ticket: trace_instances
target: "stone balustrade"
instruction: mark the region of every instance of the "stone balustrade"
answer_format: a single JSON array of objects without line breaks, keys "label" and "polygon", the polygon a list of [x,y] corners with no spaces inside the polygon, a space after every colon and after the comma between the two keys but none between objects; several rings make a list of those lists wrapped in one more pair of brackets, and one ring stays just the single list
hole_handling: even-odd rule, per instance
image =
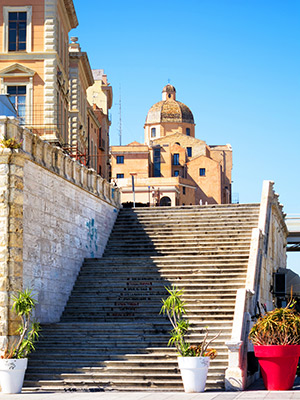
[{"label": "stone balustrade", "polygon": [[[119,189],[108,182],[99,175],[92,169],[86,167],[65,153],[62,148],[50,144],[28,130],[19,126],[17,121],[13,118],[0,116],[0,137],[14,138],[22,144],[22,150],[27,157],[34,162],[61,176],[61,177],[91,193],[105,201],[119,208],[120,206],[120,193]],[[112,196],[112,191],[115,194]]]}]

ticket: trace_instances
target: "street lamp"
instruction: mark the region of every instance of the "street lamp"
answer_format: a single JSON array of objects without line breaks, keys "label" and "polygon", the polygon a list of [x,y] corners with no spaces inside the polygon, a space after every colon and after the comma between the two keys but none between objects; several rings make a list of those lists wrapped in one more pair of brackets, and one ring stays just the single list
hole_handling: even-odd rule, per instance
[{"label": "street lamp", "polygon": [[134,180],[134,176],[138,174],[136,173],[130,173],[130,174],[132,178],[132,184],[133,200],[133,208],[135,208],[135,187]]}]

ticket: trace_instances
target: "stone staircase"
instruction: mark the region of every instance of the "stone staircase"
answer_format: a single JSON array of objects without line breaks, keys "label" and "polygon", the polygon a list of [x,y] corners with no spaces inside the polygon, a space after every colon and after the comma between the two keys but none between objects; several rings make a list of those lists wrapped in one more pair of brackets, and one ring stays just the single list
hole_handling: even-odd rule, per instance
[{"label": "stone staircase", "polygon": [[88,390],[92,391],[115,390],[183,391],[183,386],[177,366],[176,350],[168,347],[170,324],[159,312],[162,298],[167,296],[165,286],[175,285],[180,288],[185,288],[184,296],[193,330],[189,338],[191,343],[198,343],[203,336],[202,329],[208,325],[211,336],[222,329],[221,335],[214,343],[219,355],[211,362],[206,389],[224,389],[224,373],[227,366],[228,356],[225,343],[231,336],[236,290],[245,286],[252,228],[258,225],[259,204],[245,205],[223,205],[125,209],[120,211],[102,259],[85,259],[60,322],[43,327],[43,336],[37,346],[37,351],[31,355],[25,382],[25,387],[46,390]]}]

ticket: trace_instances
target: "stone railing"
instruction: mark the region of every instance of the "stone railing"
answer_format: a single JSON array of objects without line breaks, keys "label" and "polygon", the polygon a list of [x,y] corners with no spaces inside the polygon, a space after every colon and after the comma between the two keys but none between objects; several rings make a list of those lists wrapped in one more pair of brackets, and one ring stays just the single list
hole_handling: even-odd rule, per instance
[{"label": "stone railing", "polygon": [[0,116],[0,141],[3,137],[10,138],[14,138],[21,143],[21,150],[30,160],[51,171],[65,179],[98,197],[102,200],[109,203],[120,209],[120,193],[119,189],[108,182],[99,175],[94,170],[89,168],[74,160],[68,155],[58,146],[54,146],[42,139],[25,128],[20,127],[17,120],[11,117],[6,117]]},{"label": "stone railing", "polygon": [[[268,181],[264,181],[263,185],[259,216],[258,227],[252,230],[251,244],[248,262],[246,282],[245,288],[239,289],[237,291],[233,324],[231,339],[226,344],[228,348],[229,355],[228,368],[225,374],[225,386],[226,390],[243,390],[256,379],[258,378],[257,373],[250,377],[247,376],[247,352],[251,350],[251,345],[248,341],[248,335],[253,323],[251,317],[257,315],[257,303],[261,302],[266,305],[268,309],[273,308],[272,297],[270,293],[270,287],[272,283],[273,273],[280,267],[285,267],[285,262],[284,253],[287,231],[284,221],[284,215],[282,211],[282,206],[278,201],[278,195],[274,193],[273,186],[273,182]],[[270,240],[270,231],[273,226],[275,227],[272,232],[272,240]],[[277,257],[274,257],[274,251],[279,251]],[[282,248],[282,252],[277,250]]]}]

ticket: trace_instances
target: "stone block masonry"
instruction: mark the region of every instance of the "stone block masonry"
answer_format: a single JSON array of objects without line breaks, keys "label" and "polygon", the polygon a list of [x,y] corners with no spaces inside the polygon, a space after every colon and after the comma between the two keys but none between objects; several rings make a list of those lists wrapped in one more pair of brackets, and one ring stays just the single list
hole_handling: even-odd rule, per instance
[{"label": "stone block masonry", "polygon": [[85,257],[101,257],[119,209],[120,192],[93,171],[85,167],[64,154],[60,148],[51,146],[29,131],[19,127],[16,120],[0,116],[0,137],[13,137],[22,142],[22,148],[16,150],[4,148],[0,151],[0,347],[4,345],[10,336],[14,335],[16,322],[11,314],[12,295],[18,290],[26,288],[32,289],[38,301],[35,317],[42,323],[54,322],[58,321],[67,301],[80,268]]}]

